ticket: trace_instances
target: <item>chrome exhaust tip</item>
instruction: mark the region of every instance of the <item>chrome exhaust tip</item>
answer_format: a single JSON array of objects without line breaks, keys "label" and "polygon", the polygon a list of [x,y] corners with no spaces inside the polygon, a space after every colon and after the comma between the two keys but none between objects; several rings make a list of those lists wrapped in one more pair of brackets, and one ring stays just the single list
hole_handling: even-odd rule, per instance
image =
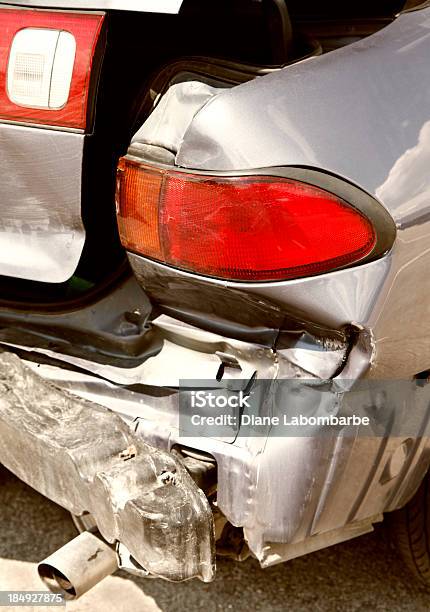
[{"label": "chrome exhaust tip", "polygon": [[88,591],[106,577],[118,570],[118,562],[116,552],[104,540],[90,532],[83,532],[60,549],[41,562],[38,567],[38,572],[41,579],[52,592],[61,594],[68,600],[76,599]]}]

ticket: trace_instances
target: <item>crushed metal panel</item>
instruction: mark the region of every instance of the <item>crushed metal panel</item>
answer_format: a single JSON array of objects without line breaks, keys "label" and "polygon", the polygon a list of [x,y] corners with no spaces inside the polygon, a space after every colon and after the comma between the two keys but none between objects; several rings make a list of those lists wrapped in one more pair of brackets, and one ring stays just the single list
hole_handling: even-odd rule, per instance
[{"label": "crushed metal panel", "polygon": [[180,460],[168,453],[151,447],[132,432],[119,416],[90,402],[74,397],[46,382],[24,365],[17,356],[4,352],[0,357],[0,461],[21,479],[47,497],[77,515],[89,512],[94,516],[101,534],[109,542],[122,542],[139,563],[152,575],[179,582],[196,576],[209,582],[214,576],[214,530],[212,513],[205,495],[195,484]]},{"label": "crushed metal panel", "polygon": [[[333,430],[330,435],[307,437],[279,437],[275,436],[241,437],[229,442],[209,437],[184,437],[178,430],[178,402],[173,389],[167,389],[155,394],[148,385],[140,390],[119,387],[99,378],[34,362],[28,364],[36,371],[77,395],[87,397],[119,413],[134,426],[136,435],[154,446],[168,450],[178,445],[203,451],[213,456],[217,464],[217,506],[234,526],[243,527],[249,547],[264,566],[320,547],[321,543],[340,541],[371,528],[371,524],[380,513],[403,506],[417,487],[430,462],[429,438],[419,436],[414,444],[408,444],[407,462],[400,473],[390,473],[391,459],[405,443],[404,437],[374,438],[346,436]],[[289,379],[301,374],[297,370],[325,369],[332,364],[334,374],[345,350],[331,343],[324,345],[327,363],[316,359],[318,350],[312,351],[310,343],[288,346],[287,338],[283,338],[282,354],[272,351],[272,358],[258,359],[259,365],[265,364],[264,371],[259,370],[262,378]],[[359,330],[359,335],[340,374],[334,377],[330,393],[326,393],[326,413],[332,404],[338,413],[349,399],[351,378],[362,379],[372,357],[374,347],[372,337],[366,330]],[[210,354],[223,349],[223,355],[237,355],[237,343],[221,346],[220,337],[162,316],[154,321],[157,331],[170,341],[200,348],[200,359],[205,359],[204,345]],[[417,406],[416,412],[427,427],[429,412],[420,408],[428,401],[430,385],[415,388],[416,398],[408,394]],[[403,398],[394,391],[387,395],[386,409],[402,417]],[[311,405],[322,402],[316,380],[307,394],[305,386],[299,400],[308,398]],[[248,345],[245,361],[255,355],[260,347]],[[363,397],[364,405],[373,406],[372,397],[365,393]],[[242,364],[244,342],[241,346]],[[170,366],[160,367],[167,372]]]},{"label": "crushed metal panel", "polygon": [[172,85],[161,98],[153,111],[133,137],[129,150],[129,154],[140,154],[144,145],[149,145],[161,147],[176,154],[181,146],[184,135],[197,112],[215,95],[222,90],[198,81],[188,81]]},{"label": "crushed metal panel", "polygon": [[[428,207],[430,184],[428,173],[430,144],[430,87],[428,59],[430,51],[429,25],[430,11],[429,7],[400,15],[394,22],[370,36],[331,52],[291,66],[217,94],[196,114],[185,135],[176,159],[177,166],[209,172],[241,170],[292,165],[322,169],[352,182],[376,197],[390,213],[398,226],[398,239],[391,253],[379,261],[329,274],[251,289],[264,297],[301,307],[311,319],[334,325],[357,322],[373,331],[376,349],[372,370],[375,377],[409,378],[428,368],[430,360],[430,326],[428,316],[428,297],[430,289],[428,240],[430,229],[430,217]],[[410,91],[417,92],[411,101]]]},{"label": "crushed metal panel", "polygon": [[85,241],[85,231],[81,216],[81,195],[83,151],[85,137],[81,134],[12,125],[0,123],[0,163],[2,170],[0,191],[0,275],[42,282],[60,283],[68,280],[77,268]]}]

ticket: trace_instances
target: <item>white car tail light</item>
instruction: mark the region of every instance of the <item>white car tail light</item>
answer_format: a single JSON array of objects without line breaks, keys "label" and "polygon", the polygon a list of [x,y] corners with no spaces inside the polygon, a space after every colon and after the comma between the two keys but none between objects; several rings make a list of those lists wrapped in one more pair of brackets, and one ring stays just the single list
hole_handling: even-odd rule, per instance
[{"label": "white car tail light", "polygon": [[61,109],[68,101],[76,52],[76,40],[71,33],[59,30],[47,29],[25,28],[17,33],[13,40],[8,63],[7,86],[8,97],[15,104],[34,108]]},{"label": "white car tail light", "polygon": [[73,71],[76,52],[76,41],[74,37],[71,33],[62,31],[59,34],[55,56],[52,71],[49,103],[49,107],[53,109],[59,109],[63,107],[68,100]]},{"label": "white car tail light", "polygon": [[97,52],[98,43],[105,39],[101,34],[104,22],[104,14],[96,12],[73,12],[25,9],[12,9],[0,8],[0,119],[16,122],[34,123],[83,130],[87,128],[91,98],[91,84],[95,82],[102,53]]}]

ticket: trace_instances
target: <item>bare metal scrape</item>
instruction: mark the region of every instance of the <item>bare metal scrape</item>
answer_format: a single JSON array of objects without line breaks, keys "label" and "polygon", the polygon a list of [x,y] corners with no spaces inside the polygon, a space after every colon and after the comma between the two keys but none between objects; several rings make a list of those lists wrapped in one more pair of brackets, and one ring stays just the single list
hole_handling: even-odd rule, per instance
[{"label": "bare metal scrape", "polygon": [[88,511],[94,516],[101,533],[108,542],[120,541],[141,565],[153,575],[174,581],[196,577],[208,582],[214,578],[214,534],[212,513],[205,495],[196,485],[180,461],[168,453],[154,448],[139,439],[117,415],[108,410],[64,392],[43,380],[24,365],[16,355],[4,352],[0,357],[0,462],[24,481],[44,495],[77,515]]}]

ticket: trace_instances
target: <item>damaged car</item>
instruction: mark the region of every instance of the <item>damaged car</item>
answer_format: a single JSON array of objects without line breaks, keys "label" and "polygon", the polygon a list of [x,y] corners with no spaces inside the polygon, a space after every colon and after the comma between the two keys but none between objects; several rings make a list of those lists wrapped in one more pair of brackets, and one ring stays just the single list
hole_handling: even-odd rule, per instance
[{"label": "damaged car", "polygon": [[290,0],[4,0],[0,1],[0,276],[0,463],[33,488],[71,513],[80,535],[39,564],[39,575],[52,590],[76,599],[116,569],[174,581],[215,579],[216,554],[241,561],[252,555],[265,568],[372,531],[384,517],[398,553],[418,578],[430,586],[429,504],[430,424],[430,275],[430,64],[430,3],[410,0],[337,0],[330,3]]}]

